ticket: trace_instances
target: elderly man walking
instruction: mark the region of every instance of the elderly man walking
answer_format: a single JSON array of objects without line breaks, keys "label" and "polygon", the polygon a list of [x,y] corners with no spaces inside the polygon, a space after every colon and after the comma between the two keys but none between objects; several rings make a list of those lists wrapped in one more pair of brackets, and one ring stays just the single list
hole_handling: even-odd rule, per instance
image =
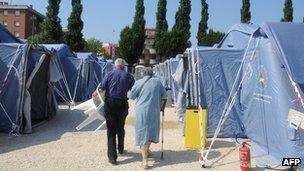
[{"label": "elderly man walking", "polygon": [[119,58],[115,61],[115,69],[107,74],[102,82],[101,87],[102,90],[105,91],[106,98],[105,101],[105,106],[104,108],[107,127],[108,149],[108,158],[110,163],[116,165],[117,163],[116,134],[118,138],[118,152],[123,155],[124,147],[124,143],[125,129],[124,131],[125,120],[128,114],[128,109],[129,107],[127,99],[127,93],[132,87],[135,81],[133,77],[128,73],[124,69],[125,63],[123,59]]}]

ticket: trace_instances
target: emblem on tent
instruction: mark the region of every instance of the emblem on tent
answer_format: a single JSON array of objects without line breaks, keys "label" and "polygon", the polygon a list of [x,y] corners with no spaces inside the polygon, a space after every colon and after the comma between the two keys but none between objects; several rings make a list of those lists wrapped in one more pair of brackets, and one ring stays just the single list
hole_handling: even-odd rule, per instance
[{"label": "emblem on tent", "polygon": [[263,66],[260,66],[258,70],[257,76],[258,86],[260,89],[264,90],[267,86],[267,81],[266,74],[265,70]]},{"label": "emblem on tent", "polygon": [[251,65],[249,62],[248,66],[245,71],[245,77],[247,80],[251,79],[251,78],[253,74],[253,70]]}]

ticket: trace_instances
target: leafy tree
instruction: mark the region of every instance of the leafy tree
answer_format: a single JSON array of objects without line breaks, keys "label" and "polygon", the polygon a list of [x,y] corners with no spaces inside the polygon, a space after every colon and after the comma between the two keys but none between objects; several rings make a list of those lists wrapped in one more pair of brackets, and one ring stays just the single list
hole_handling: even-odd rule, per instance
[{"label": "leafy tree", "polygon": [[82,30],[84,25],[82,19],[81,20],[81,16],[83,9],[83,7],[81,3],[81,0],[72,0],[72,11],[70,16],[68,19],[68,27],[67,25],[68,30],[66,34],[64,35],[65,41],[70,47],[73,51],[81,51],[84,49],[85,45],[85,41],[83,38]]},{"label": "leafy tree", "polygon": [[250,0],[242,0],[242,7],[240,11],[241,13],[241,22],[244,23],[250,23],[251,19],[250,4]]},{"label": "leafy tree", "polygon": [[207,35],[203,37],[202,36],[201,43],[200,45],[203,46],[212,46],[217,43],[218,43],[222,40],[225,35],[224,33],[217,31],[213,31],[215,30],[210,29]]},{"label": "leafy tree", "polygon": [[292,0],[285,0],[285,3],[283,11],[284,13],[284,18],[281,19],[282,22],[293,22],[293,5]]},{"label": "leafy tree", "polygon": [[46,17],[42,24],[42,31],[44,42],[45,43],[58,43],[62,42],[62,34],[63,36],[62,30],[61,21],[59,17],[58,18],[59,10],[60,7],[59,7],[61,0],[48,0],[48,5],[46,15]]},{"label": "leafy tree", "polygon": [[198,45],[201,46],[203,42],[202,43],[203,38],[207,35],[208,27],[208,21],[209,17],[208,10],[208,5],[206,1],[207,0],[201,0],[202,7],[201,16],[201,20],[199,24],[199,29],[197,35]]},{"label": "leafy tree", "polygon": [[186,50],[179,47],[183,47],[187,46],[188,42],[184,41],[183,40],[187,39],[187,35],[183,34],[185,33],[184,30],[173,30],[169,32],[163,32],[161,36],[161,42],[160,46],[167,47],[162,49],[163,50],[162,52],[167,59],[174,57],[178,54],[180,54],[184,52]]},{"label": "leafy tree", "polygon": [[92,52],[93,53],[98,54],[98,53],[100,50],[102,46],[102,42],[100,40],[93,38],[91,38],[87,40],[85,44],[84,51],[88,52]]},{"label": "leafy tree", "polygon": [[179,4],[180,4],[179,8],[175,16],[175,25],[173,26],[172,33],[171,33],[174,39],[178,39],[182,42],[175,42],[178,46],[172,50],[174,50],[174,52],[172,52],[173,56],[174,56],[180,53],[183,53],[185,49],[192,45],[191,44],[189,40],[189,39],[191,35],[190,28],[191,27],[190,23],[191,17],[190,19],[191,7],[191,0],[180,0]]},{"label": "leafy tree", "polygon": [[156,15],[156,33],[155,42],[154,46],[158,55],[162,58],[164,55],[164,50],[166,50],[166,47],[162,46],[163,42],[160,42],[163,33],[167,32],[168,28],[168,24],[166,19],[167,7],[167,0],[159,0],[158,3],[158,7]]},{"label": "leafy tree", "polygon": [[135,38],[133,30],[128,26],[121,31],[120,36],[119,45],[122,55],[126,61],[129,65],[129,66],[133,66],[134,64],[138,62],[138,58],[135,58],[134,55],[134,50],[136,47],[134,43],[130,43],[136,41],[134,40]]},{"label": "leafy tree", "polygon": [[38,34],[33,35],[29,37],[28,38],[29,42],[36,44],[41,44],[46,43],[44,35],[42,33],[38,33]]}]

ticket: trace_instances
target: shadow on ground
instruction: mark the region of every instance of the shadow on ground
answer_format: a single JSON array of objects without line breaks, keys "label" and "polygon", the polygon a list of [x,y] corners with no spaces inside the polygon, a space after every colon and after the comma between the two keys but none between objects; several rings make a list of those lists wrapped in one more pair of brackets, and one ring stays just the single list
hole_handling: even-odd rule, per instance
[{"label": "shadow on ground", "polygon": [[[156,168],[173,165],[180,164],[188,163],[197,162],[198,157],[198,153],[195,151],[177,151],[165,150],[164,153],[164,158],[162,161],[160,158],[161,152],[152,152],[152,158],[149,158],[149,162],[154,161],[154,163],[151,169]],[[119,166],[120,165],[124,165],[129,164],[135,162],[140,162],[142,159],[140,153],[127,152],[124,156],[127,158],[121,161],[118,157]],[[215,155],[217,156],[221,154],[211,154],[212,156]]]},{"label": "shadow on ground", "polygon": [[58,140],[62,137],[63,134],[68,133],[76,134],[79,132],[94,131],[101,124],[100,121],[95,121],[86,127],[79,131],[76,130],[76,126],[77,126],[88,117],[88,116],[83,113],[83,111],[76,110],[71,112],[66,106],[60,106],[64,108],[59,110],[56,116],[40,125],[34,129],[32,134],[22,134],[19,136],[8,136],[8,134],[0,134],[0,154],[28,147],[46,143]]},{"label": "shadow on ground", "polygon": [[[214,143],[212,149],[217,149],[224,148],[235,147],[236,145],[236,143],[235,142],[231,142],[227,140],[219,140],[217,139]],[[207,143],[207,147],[209,147],[211,143],[211,140],[208,140]]]},{"label": "shadow on ground", "polygon": [[[176,121],[169,121],[165,120],[164,123],[164,128],[167,129],[178,129],[179,127],[179,123]],[[135,117],[133,116],[129,116],[126,121],[126,125],[134,126],[135,124]]]}]

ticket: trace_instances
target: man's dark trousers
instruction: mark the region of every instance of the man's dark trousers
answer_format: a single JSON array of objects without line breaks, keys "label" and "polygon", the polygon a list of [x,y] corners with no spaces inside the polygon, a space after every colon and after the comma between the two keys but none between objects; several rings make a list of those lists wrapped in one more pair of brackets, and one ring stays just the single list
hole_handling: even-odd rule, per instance
[{"label": "man's dark trousers", "polygon": [[105,116],[107,125],[108,151],[108,157],[111,162],[116,162],[117,158],[116,141],[116,134],[118,137],[118,151],[123,154],[124,146],[124,140],[125,132],[124,128],[126,116],[128,115],[128,104],[127,100],[117,99],[112,98],[108,98],[106,99],[105,108]]}]

